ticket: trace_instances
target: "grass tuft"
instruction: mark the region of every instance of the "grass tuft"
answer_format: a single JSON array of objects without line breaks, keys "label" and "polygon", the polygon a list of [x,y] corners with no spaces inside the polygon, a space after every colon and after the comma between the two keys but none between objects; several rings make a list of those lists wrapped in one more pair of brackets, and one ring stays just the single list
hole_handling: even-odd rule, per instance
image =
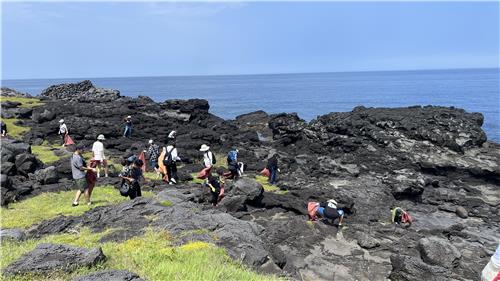
[{"label": "grass tuft", "polygon": [[269,184],[268,182],[268,178],[260,175],[257,175],[255,178],[255,180],[261,184],[266,192],[276,192],[280,191],[278,187],[274,185]]},{"label": "grass tuft", "polygon": [[6,119],[2,118],[2,119],[5,123],[7,126],[7,131],[8,136],[10,136],[16,139],[18,139],[22,138],[23,135],[30,130],[30,127],[25,127],[13,124],[17,121],[19,121],[19,119],[14,118],[10,119]]},{"label": "grass tuft", "polygon": [[170,207],[173,206],[173,202],[169,201],[170,200],[167,200],[163,201],[159,204],[166,207]]},{"label": "grass tuft", "polygon": [[46,141],[41,145],[32,145],[31,147],[33,155],[34,154],[45,164],[49,164],[57,161],[61,159],[63,157],[58,156],[53,152],[56,150],[61,149],[61,145],[51,145],[46,142]]},{"label": "grass tuft", "polygon": [[[75,194],[74,190],[55,193],[43,193],[35,197],[24,200],[20,202],[9,204],[7,208],[1,208],[1,228],[16,228],[18,227],[25,228],[44,220],[53,218],[59,215],[75,216],[80,215],[94,207],[99,206],[122,202],[128,200],[128,197],[121,196],[118,191],[112,186],[109,185],[105,186],[99,186],[95,187],[91,199],[93,203],[91,206],[86,205],[82,195],[79,206],[75,207],[71,206]],[[152,196],[152,192],[143,192],[143,196]]]},{"label": "grass tuft", "polygon": [[6,101],[15,102],[19,102],[21,103],[20,107],[25,108],[32,108],[38,106],[40,106],[44,104],[40,99],[33,98],[13,97],[7,97],[1,96],[0,99],[1,102],[8,102]]}]

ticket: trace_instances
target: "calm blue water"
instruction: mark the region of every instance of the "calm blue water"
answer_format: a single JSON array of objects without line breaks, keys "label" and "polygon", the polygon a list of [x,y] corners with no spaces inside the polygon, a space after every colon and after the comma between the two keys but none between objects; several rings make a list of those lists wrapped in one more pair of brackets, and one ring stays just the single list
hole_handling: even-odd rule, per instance
[{"label": "calm blue water", "polygon": [[[146,95],[155,100],[199,98],[209,99],[211,112],[226,119],[231,119],[238,115],[261,109],[269,113],[290,112],[298,112],[303,119],[310,120],[321,114],[338,111],[349,111],[360,104],[369,107],[398,107],[416,105],[438,105],[459,107],[471,112],[482,112],[486,118],[483,127],[490,139],[500,143],[499,82],[500,69],[470,69],[466,70],[393,71],[389,72],[312,73],[308,74],[245,75],[229,76],[142,77],[128,78],[89,78],[98,87],[118,89],[123,95],[130,96]],[[83,79],[74,79],[3,80],[2,85],[24,92],[36,95],[52,84],[82,81]]]}]

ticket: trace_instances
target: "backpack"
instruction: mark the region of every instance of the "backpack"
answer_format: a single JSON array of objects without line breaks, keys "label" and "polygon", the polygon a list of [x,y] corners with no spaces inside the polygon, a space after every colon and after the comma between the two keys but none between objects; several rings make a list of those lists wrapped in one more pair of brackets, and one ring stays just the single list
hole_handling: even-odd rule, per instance
[{"label": "backpack", "polygon": [[172,152],[175,148],[173,147],[168,153],[167,157],[163,160],[163,164],[166,166],[169,166],[173,164],[172,153]]},{"label": "backpack", "polygon": [[237,155],[235,151],[230,151],[227,156],[227,162],[230,163],[234,163],[232,164],[236,163],[237,157]]},{"label": "backpack", "polygon": [[122,182],[119,188],[120,195],[127,197],[129,194],[131,188],[129,183],[125,180],[122,180]]}]

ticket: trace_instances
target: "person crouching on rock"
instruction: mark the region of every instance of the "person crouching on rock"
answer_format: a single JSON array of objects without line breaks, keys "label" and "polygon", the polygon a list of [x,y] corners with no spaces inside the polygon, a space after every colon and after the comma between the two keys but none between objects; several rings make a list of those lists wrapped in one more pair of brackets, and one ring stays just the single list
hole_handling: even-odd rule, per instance
[{"label": "person crouching on rock", "polygon": [[129,138],[131,137],[132,131],[132,121],[131,116],[127,116],[124,121],[125,121],[125,127],[123,136]]},{"label": "person crouching on rock", "polygon": [[62,141],[62,146],[64,147],[66,142],[66,138],[69,132],[64,120],[62,119],[60,120],[59,121],[59,129],[58,134],[61,135]]},{"label": "person crouching on rock", "polygon": [[334,226],[334,222],[338,219],[338,226],[342,226],[344,215],[344,211],[340,209],[337,208],[337,203],[334,199],[330,199],[325,202],[320,202],[316,211],[316,215],[320,217],[325,219],[327,223],[330,222]]},{"label": "person crouching on rock", "polygon": [[89,189],[87,182],[86,175],[85,171],[94,171],[94,169],[87,167],[86,163],[82,156],[81,157],[83,150],[83,146],[77,146],[70,160],[72,172],[72,176],[76,186],[78,189],[76,193],[75,198],[72,204],[73,208],[74,207],[79,205],[79,198],[83,192],[87,200],[87,204],[91,205]]},{"label": "person crouching on rock", "polygon": [[391,209],[391,219],[392,223],[400,224],[407,228],[408,227],[410,227],[412,223],[412,219],[408,212],[399,207],[396,207]]},{"label": "person crouching on rock", "polygon": [[205,144],[203,144],[200,149],[201,152],[203,152],[203,157],[204,169],[198,174],[198,178],[201,179],[206,179],[211,173],[212,168],[213,166],[216,162],[215,158],[213,154],[210,150],[210,147]]},{"label": "person crouching on rock", "polygon": [[214,206],[215,206],[221,201],[224,196],[224,184],[225,184],[223,175],[225,171],[221,168],[220,167],[217,171],[217,175],[215,176],[211,174],[207,178],[204,183],[205,186],[209,187],[211,195],[211,199],[210,202]]},{"label": "person crouching on rock", "polygon": [[279,170],[278,167],[278,156],[276,153],[270,157],[267,164],[267,168],[269,171],[269,175],[268,182],[272,185],[276,184],[277,178],[277,174]]},{"label": "person crouching on rock", "polygon": [[106,140],[105,139],[104,135],[100,134],[97,138],[98,139],[94,142],[92,147],[93,157],[97,165],[97,176],[99,179],[100,175],[100,170],[103,166],[104,168],[105,177],[108,177],[108,172],[107,161],[104,154],[104,146],[102,141]]},{"label": "person crouching on rock", "polygon": [[142,196],[141,188],[139,182],[141,178],[145,179],[142,172],[143,161],[139,159],[134,159],[133,161],[129,161],[133,159],[128,159],[127,161],[128,165],[124,165],[123,169],[119,176],[124,181],[121,185],[127,185],[128,189],[126,195],[127,195],[132,199]]}]

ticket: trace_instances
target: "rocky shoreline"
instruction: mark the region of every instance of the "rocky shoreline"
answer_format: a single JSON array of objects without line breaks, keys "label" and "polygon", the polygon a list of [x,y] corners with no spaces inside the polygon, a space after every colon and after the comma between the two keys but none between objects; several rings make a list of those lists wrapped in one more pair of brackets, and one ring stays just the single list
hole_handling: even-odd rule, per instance
[{"label": "rocky shoreline", "polygon": [[[483,115],[451,107],[419,106],[404,108],[373,108],[357,107],[350,112],[330,113],[309,122],[292,113],[270,114],[260,111],[239,116],[234,120],[224,120],[209,113],[209,103],[205,100],[172,100],[156,103],[147,97],[130,98],[120,96],[119,91],[97,88],[88,80],[80,83],[51,86],[38,96],[44,104],[28,110],[2,102],[2,118],[17,117],[19,124],[31,128],[20,141],[2,139],[1,193],[3,206],[43,192],[60,191],[71,187],[68,159],[62,159],[46,166],[33,155],[30,146],[58,142],[58,119],[65,119],[74,142],[90,147],[99,133],[106,136],[105,146],[108,154],[118,157],[142,151],[150,138],[163,145],[170,130],[177,130],[177,146],[184,165],[178,170],[182,182],[174,187],[154,181],[149,188],[157,195],[93,209],[80,216],[62,216],[47,220],[21,231],[26,237],[38,237],[68,231],[78,226],[85,226],[96,232],[116,227],[123,231],[106,238],[118,241],[142,234],[147,227],[166,230],[174,234],[205,228],[210,232],[182,238],[177,243],[193,240],[206,241],[225,248],[232,257],[259,271],[281,275],[297,280],[479,280],[480,273],[500,240],[500,145],[488,141],[482,129]],[[247,175],[239,181],[228,183],[226,197],[216,209],[207,204],[207,194],[197,184],[190,182],[192,173],[199,170],[199,146],[208,143],[217,154],[224,155],[233,147],[238,147],[241,160],[247,164]],[[309,223],[307,217],[306,202],[334,198],[350,210],[343,229],[319,223]],[[267,157],[271,152],[279,154],[281,172],[278,187],[286,192],[278,193],[265,191],[253,178],[265,165]],[[400,206],[409,211],[416,221],[408,230],[388,223],[391,206]],[[123,117],[133,115],[134,125],[132,138],[123,138]],[[100,179],[100,183],[119,184],[116,178]],[[158,204],[165,201],[172,202],[171,207]],[[147,219],[154,213],[156,220]]]}]

